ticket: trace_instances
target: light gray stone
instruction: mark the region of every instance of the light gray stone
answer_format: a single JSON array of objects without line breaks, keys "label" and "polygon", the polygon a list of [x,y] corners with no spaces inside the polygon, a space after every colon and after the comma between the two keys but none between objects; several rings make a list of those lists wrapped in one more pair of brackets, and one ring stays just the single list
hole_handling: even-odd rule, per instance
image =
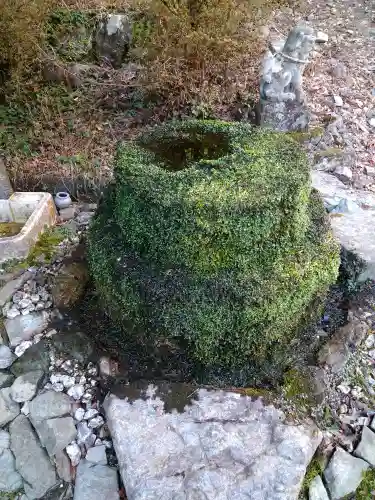
[{"label": "light gray stone", "polygon": [[51,457],[65,449],[76,437],[77,431],[75,427],[73,417],[61,417],[59,418],[54,418],[43,421],[36,429],[40,438],[42,445],[46,448],[48,453]]},{"label": "light gray stone", "polygon": [[70,459],[73,466],[77,466],[80,461],[81,457],[81,452],[80,448],[76,442],[73,442],[66,447],[66,452]]},{"label": "light gray stone", "polygon": [[320,476],[318,474],[311,482],[309,486],[309,500],[329,500],[328,494],[326,490],[322,480]]},{"label": "light gray stone", "polygon": [[9,347],[5,345],[0,345],[0,369],[5,369],[11,366],[13,362],[16,358],[13,354]]},{"label": "light gray stone", "polygon": [[[347,200],[347,205],[353,208],[346,211],[340,211],[340,216],[332,216],[330,219],[334,234],[341,244],[347,251],[351,251],[364,261],[365,268],[358,280],[362,281],[369,279],[375,279],[375,238],[373,237],[375,224],[375,194],[369,191],[359,190],[347,186],[334,176],[322,171],[312,171],[311,174],[313,187],[318,190],[324,199],[335,200],[338,206],[341,200]],[[358,209],[353,209],[354,205],[357,205]]]},{"label": "light gray stone", "polygon": [[[99,25],[96,35],[96,41],[95,45],[96,51],[96,57],[99,62],[104,62],[111,65],[116,68],[120,67],[123,62],[124,57],[129,49],[130,43],[131,41],[132,29],[129,18],[124,14],[118,14],[114,13],[106,16]],[[92,215],[88,211],[87,214]]]},{"label": "light gray stone", "polygon": [[11,388],[11,396],[14,401],[21,403],[31,400],[35,395],[37,391],[39,385],[44,375],[43,371],[34,371],[28,372],[23,375],[19,376],[14,382]]},{"label": "light gray stone", "polygon": [[342,107],[343,105],[343,100],[340,95],[335,95],[333,96],[334,104],[338,107]]},{"label": "light gray stone", "polygon": [[319,31],[316,36],[316,42],[319,43],[324,43],[328,42],[329,37],[327,36],[329,35],[323,32]]},{"label": "light gray stone", "polygon": [[[119,489],[116,470],[107,466],[91,463],[83,459],[78,466],[74,494],[74,500],[93,500],[93,492],[95,492],[95,498],[99,499],[118,500],[119,498]],[[156,498],[150,496],[147,498]]]},{"label": "light gray stone", "polygon": [[32,275],[29,271],[27,271],[21,275],[21,276],[10,281],[5,284],[0,290],[0,307],[4,306],[6,302],[10,301],[12,297],[21,287]]},{"label": "light gray stone", "polygon": [[281,50],[274,49],[270,46],[264,58],[260,86],[260,124],[279,131],[306,131],[310,118],[302,86],[304,69],[308,61],[310,53],[313,49],[315,40],[314,30],[308,26],[299,24],[291,30]]},{"label": "light gray stone", "polygon": [[0,427],[2,427],[13,420],[20,413],[20,409],[19,404],[13,401],[10,394],[10,387],[4,388],[0,390]]},{"label": "light gray stone", "polygon": [[7,431],[3,430],[0,430],[0,454],[4,449],[8,449],[10,446],[10,435]]},{"label": "light gray stone", "polygon": [[38,426],[42,422],[48,419],[65,416],[69,414],[71,410],[71,404],[70,399],[66,394],[58,393],[51,391],[47,391],[46,393],[40,394],[30,402],[29,406],[30,412],[30,418],[34,426]]},{"label": "light gray stone", "polygon": [[49,315],[43,311],[44,312],[37,312],[19,316],[12,319],[5,319],[4,324],[9,340],[11,346],[17,346],[24,340],[30,340],[34,335],[42,332],[48,325]]},{"label": "light gray stone", "polygon": [[57,472],[57,473],[59,477],[63,480],[68,483],[72,481],[72,478],[71,463],[68,456],[67,456],[66,452],[62,451],[61,451],[57,453],[56,454],[54,458]]},{"label": "light gray stone", "polygon": [[355,492],[361,481],[363,473],[369,468],[369,464],[360,458],[355,458],[347,452],[340,448],[337,448],[327,467],[324,472],[324,477],[332,500],[338,500]]},{"label": "light gray stone", "polygon": [[341,165],[336,167],[334,172],[337,177],[344,183],[347,183],[351,181],[353,176],[352,170],[347,166],[343,165]]},{"label": "light gray stone", "polygon": [[15,461],[14,457],[12,453],[9,449],[5,449],[2,451],[0,451],[0,492],[4,491],[5,492],[13,492],[18,490],[22,487],[23,483],[21,475],[16,471],[15,465]]},{"label": "light gray stone", "polygon": [[21,475],[24,481],[24,487],[26,495],[31,499],[43,497],[49,489],[57,484],[57,480],[55,470],[46,453],[42,448],[35,434],[27,417],[23,415],[19,415],[10,425],[9,429],[11,437],[11,448],[16,460],[16,468]]},{"label": "light gray stone", "polygon": [[78,444],[83,444],[87,447],[90,447],[94,445],[96,437],[93,432],[88,426],[86,422],[79,422],[77,425],[77,440]]},{"label": "light gray stone", "polygon": [[85,457],[88,462],[90,462],[103,465],[107,465],[107,462],[106,449],[105,445],[99,445],[91,448],[87,451],[86,457]]},{"label": "light gray stone", "polygon": [[364,427],[362,433],[360,442],[355,450],[354,455],[364,460],[374,467],[375,467],[375,433],[371,431],[368,427]]},{"label": "light gray stone", "polygon": [[196,392],[197,400],[193,401],[180,414],[175,410],[167,414],[163,401],[154,395],[149,387],[146,399],[121,400],[112,395],[105,400],[106,414],[126,491],[129,500],[139,500],[147,498],[162,498],[166,500],[197,497],[212,500],[248,498],[263,500],[297,500],[307,466],[321,440],[321,433],[315,427],[286,425],[282,422],[284,415],[272,406],[264,406],[261,400],[253,401],[248,397],[229,392],[200,390]]}]

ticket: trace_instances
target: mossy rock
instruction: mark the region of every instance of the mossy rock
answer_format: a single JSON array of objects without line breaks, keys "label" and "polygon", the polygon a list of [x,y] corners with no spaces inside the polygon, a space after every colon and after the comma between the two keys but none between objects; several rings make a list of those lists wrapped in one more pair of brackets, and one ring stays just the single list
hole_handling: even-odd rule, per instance
[{"label": "mossy rock", "polygon": [[135,143],[121,145],[118,150],[113,183],[107,192],[89,233],[89,261],[92,275],[106,311],[123,329],[123,335],[117,338],[120,347],[135,338],[145,344],[157,344],[162,338],[184,345],[194,358],[205,365],[235,368],[250,364],[261,367],[266,359],[278,364],[287,364],[301,325],[311,313],[311,303],[315,307],[324,297],[328,287],[336,279],[339,262],[339,249],[331,234],[322,203],[317,193],[311,190],[307,160],[299,145],[287,135],[268,131],[242,124],[211,121],[185,121],[163,125],[144,135]]}]

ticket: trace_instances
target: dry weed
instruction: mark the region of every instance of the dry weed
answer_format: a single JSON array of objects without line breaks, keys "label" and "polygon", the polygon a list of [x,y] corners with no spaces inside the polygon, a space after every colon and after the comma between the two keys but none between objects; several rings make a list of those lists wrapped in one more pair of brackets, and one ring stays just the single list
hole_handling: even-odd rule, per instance
[{"label": "dry weed", "polygon": [[135,26],[135,39],[133,56],[138,58],[146,68],[141,76],[141,83],[151,92],[163,96],[168,102],[171,109],[177,110],[188,104],[209,109],[217,106],[221,103],[235,99],[239,89],[252,90],[256,77],[261,54],[264,48],[258,34],[259,27],[266,21],[271,7],[275,5],[274,0],[135,0],[140,14],[140,20]]}]

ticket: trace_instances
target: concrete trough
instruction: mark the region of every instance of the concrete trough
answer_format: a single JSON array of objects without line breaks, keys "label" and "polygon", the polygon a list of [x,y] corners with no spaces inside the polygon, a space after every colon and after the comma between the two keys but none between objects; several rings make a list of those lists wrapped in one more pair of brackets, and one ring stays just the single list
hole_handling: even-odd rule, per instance
[{"label": "concrete trough", "polygon": [[52,197],[49,193],[35,192],[16,192],[7,199],[0,199],[0,222],[10,222],[24,224],[19,233],[13,236],[4,237],[0,237],[0,264],[12,259],[20,260],[27,257],[30,250],[36,242],[43,231],[48,227],[55,225],[57,216],[55,205]]}]

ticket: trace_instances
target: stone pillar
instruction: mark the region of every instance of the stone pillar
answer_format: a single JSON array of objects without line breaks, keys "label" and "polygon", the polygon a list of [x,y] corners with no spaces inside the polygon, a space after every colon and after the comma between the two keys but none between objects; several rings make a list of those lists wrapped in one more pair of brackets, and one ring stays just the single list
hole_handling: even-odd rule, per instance
[{"label": "stone pillar", "polygon": [[309,115],[302,86],[303,80],[302,76],[310,53],[314,46],[315,36],[311,27],[299,25],[292,29],[281,51],[271,47],[264,58],[260,87],[260,125],[280,131],[306,131],[309,123]]},{"label": "stone pillar", "polygon": [[10,181],[4,161],[0,158],[0,199],[8,199],[11,195],[13,193],[13,189]]}]

